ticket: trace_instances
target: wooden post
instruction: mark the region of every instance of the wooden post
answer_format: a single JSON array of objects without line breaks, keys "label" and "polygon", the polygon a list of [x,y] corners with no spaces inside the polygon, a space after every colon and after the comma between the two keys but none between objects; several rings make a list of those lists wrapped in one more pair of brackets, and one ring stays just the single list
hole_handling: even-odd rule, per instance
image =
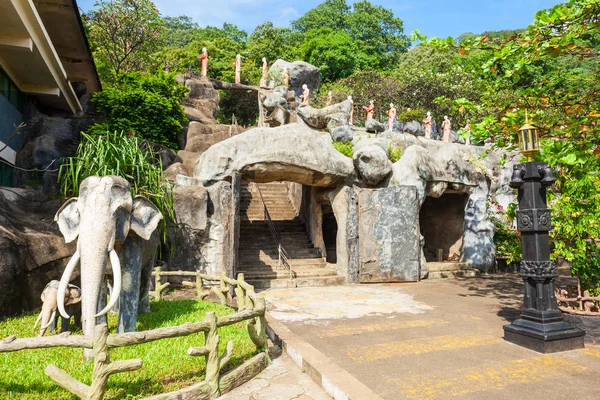
[{"label": "wooden post", "polygon": [[169,281],[162,285],[161,276],[161,270],[162,270],[160,266],[156,266],[154,271],[152,275],[156,276],[155,277],[155,289],[154,291],[150,291],[149,294],[156,301],[160,301],[161,299],[162,291],[163,291],[170,286],[170,285]]},{"label": "wooden post", "polygon": [[226,293],[227,293],[229,289],[228,289],[226,284],[223,279],[220,279],[219,287],[214,286],[212,287],[212,291],[216,294],[220,301],[221,305],[226,306],[227,306],[227,298],[225,294]]},{"label": "wooden post", "polygon": [[247,325],[247,329],[250,337],[253,342],[258,349],[265,348],[267,347],[266,323],[265,312],[266,308],[265,299],[262,297],[250,297],[253,308],[258,309],[262,309],[262,313],[261,316],[252,319],[248,321]]},{"label": "wooden post", "polygon": [[245,293],[244,289],[240,283],[240,282],[244,282],[244,275],[245,274],[242,273],[238,274],[238,283],[236,286],[235,291],[237,304],[238,308],[238,312],[242,311],[246,308]]},{"label": "wooden post", "polygon": [[117,361],[112,363],[110,362],[109,349],[107,345],[108,329],[106,324],[95,325],[93,342],[94,364],[94,368],[92,378],[92,384],[89,391],[88,400],[101,400],[106,390],[106,384],[109,376],[116,373],[132,371],[142,368],[142,360],[138,359]]},{"label": "wooden post", "polygon": [[196,282],[197,296],[198,300],[203,300],[210,294],[210,290],[208,290],[204,289],[204,287],[202,275],[200,272],[197,272],[196,277]]},{"label": "wooden post", "polygon": [[109,376],[116,373],[132,371],[142,368],[142,359],[124,360],[110,363],[109,350],[107,345],[108,333],[108,329],[106,324],[95,325],[93,341],[94,367],[91,386],[88,386],[78,381],[63,370],[51,364],[45,370],[45,374],[60,386],[83,400],[101,400],[106,390],[107,382]]},{"label": "wooden post", "polygon": [[188,349],[188,354],[192,356],[206,356],[206,364],[205,381],[209,388],[211,397],[215,398],[220,396],[219,379],[221,369],[230,361],[234,346],[234,341],[229,341],[225,352],[223,356],[219,357],[218,347],[220,340],[218,333],[217,322],[217,318],[215,312],[206,313],[204,322],[208,323],[210,327],[209,331],[205,333],[205,343],[203,347],[193,348]]}]

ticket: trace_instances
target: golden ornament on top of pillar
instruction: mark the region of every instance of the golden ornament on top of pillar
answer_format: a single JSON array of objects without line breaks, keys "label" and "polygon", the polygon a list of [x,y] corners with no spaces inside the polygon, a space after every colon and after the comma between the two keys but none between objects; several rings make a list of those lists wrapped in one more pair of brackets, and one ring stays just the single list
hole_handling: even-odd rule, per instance
[{"label": "golden ornament on top of pillar", "polygon": [[525,124],[520,128],[518,133],[519,141],[519,150],[522,155],[526,156],[529,162],[533,161],[533,157],[539,150],[539,146],[538,129],[534,126],[529,124],[527,110],[526,111],[526,115]]}]

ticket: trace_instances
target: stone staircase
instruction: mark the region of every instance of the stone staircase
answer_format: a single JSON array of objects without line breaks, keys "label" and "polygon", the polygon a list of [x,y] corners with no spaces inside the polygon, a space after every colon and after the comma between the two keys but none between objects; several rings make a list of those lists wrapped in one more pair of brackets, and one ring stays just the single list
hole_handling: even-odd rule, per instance
[{"label": "stone staircase", "polygon": [[427,262],[427,265],[429,272],[427,279],[447,279],[471,277],[479,276],[480,272],[466,263],[451,261],[444,261],[442,262]]},{"label": "stone staircase", "polygon": [[279,262],[278,247],[264,218],[264,207],[255,184],[242,183],[241,190],[239,260],[239,273],[244,273],[245,279],[257,289],[311,286],[322,286],[342,284],[345,280],[332,269],[328,267],[319,250],[315,248],[308,235],[305,224],[298,218],[288,197],[286,184],[279,182],[259,184],[262,194],[275,228],[281,239],[281,243],[290,257],[293,270],[293,279],[290,279],[290,270]]}]

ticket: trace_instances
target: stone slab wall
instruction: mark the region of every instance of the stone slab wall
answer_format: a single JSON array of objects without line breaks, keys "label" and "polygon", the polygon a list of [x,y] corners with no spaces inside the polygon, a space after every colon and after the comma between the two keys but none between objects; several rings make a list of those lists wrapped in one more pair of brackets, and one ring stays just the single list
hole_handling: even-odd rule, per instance
[{"label": "stone slab wall", "polygon": [[397,186],[380,189],[362,189],[358,191],[358,201],[360,268],[359,282],[383,282],[416,281],[420,280],[421,246],[418,219],[419,201],[418,192],[415,187],[407,186]]}]

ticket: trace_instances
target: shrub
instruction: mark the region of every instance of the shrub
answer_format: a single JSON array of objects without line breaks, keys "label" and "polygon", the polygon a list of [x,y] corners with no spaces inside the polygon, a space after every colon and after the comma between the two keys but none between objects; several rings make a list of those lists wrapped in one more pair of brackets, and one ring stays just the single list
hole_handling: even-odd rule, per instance
[{"label": "shrub", "polygon": [[106,114],[108,122],[95,125],[89,130],[89,134],[104,134],[108,131],[134,132],[138,137],[172,148],[177,148],[177,133],[182,130],[182,123],[185,119],[182,106],[187,89],[176,81],[173,75],[168,75],[161,72],[155,75],[133,72],[120,75],[114,87],[109,88],[94,95],[93,100],[99,110]]},{"label": "shrub", "polygon": [[402,149],[391,142],[388,147],[388,157],[392,163],[394,163],[401,159],[402,153]]},{"label": "shrub", "polygon": [[409,109],[408,108],[399,114],[397,119],[401,122],[416,121],[422,122],[426,117],[427,112],[422,108],[419,108]]},{"label": "shrub", "polygon": [[353,156],[353,146],[352,142],[343,143],[341,142],[333,142],[333,145],[336,150],[342,154],[348,157],[352,158]]},{"label": "shrub", "polygon": [[522,250],[520,234],[516,229],[512,228],[508,225],[516,218],[516,204],[511,203],[505,212],[502,207],[491,200],[489,205],[490,209],[490,219],[495,225],[496,229],[494,237],[494,241],[497,251],[497,255],[507,257],[507,265],[521,261],[522,257]]},{"label": "shrub", "polygon": [[141,149],[137,137],[129,137],[123,133],[113,133],[105,132],[104,135],[93,136],[82,133],[82,140],[78,148],[76,156],[67,158],[60,168],[59,173],[59,181],[61,185],[61,194],[67,197],[78,197],[80,183],[87,177],[113,175],[122,177],[128,180],[131,186],[132,196],[139,195],[146,197],[156,205],[164,217],[159,225],[159,232],[164,241],[166,237],[166,228],[168,223],[175,221],[172,190],[163,173],[160,157],[155,156],[150,148]]}]

